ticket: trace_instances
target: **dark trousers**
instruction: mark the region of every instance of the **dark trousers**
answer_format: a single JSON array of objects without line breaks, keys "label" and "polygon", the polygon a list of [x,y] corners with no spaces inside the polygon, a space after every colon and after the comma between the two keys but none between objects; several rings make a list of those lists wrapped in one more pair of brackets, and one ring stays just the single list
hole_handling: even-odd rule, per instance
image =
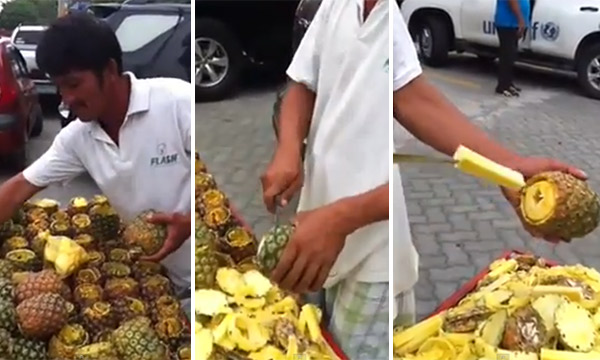
[{"label": "dark trousers", "polygon": [[500,45],[499,50],[499,62],[498,81],[496,91],[503,91],[509,89],[509,87],[513,85],[514,70],[514,65],[516,61],[518,53],[518,28],[513,28],[497,27],[496,31],[498,35]]}]

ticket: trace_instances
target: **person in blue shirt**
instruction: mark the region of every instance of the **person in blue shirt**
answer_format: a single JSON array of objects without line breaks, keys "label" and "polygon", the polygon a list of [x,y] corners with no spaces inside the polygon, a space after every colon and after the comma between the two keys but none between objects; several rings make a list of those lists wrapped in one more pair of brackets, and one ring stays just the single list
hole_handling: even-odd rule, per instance
[{"label": "person in blue shirt", "polygon": [[531,5],[530,0],[497,0],[495,16],[495,25],[500,44],[499,51],[499,61],[498,82],[495,91],[499,94],[510,97],[518,96],[521,91],[514,83],[514,64],[518,55],[518,45],[519,39],[523,38],[530,25]]}]

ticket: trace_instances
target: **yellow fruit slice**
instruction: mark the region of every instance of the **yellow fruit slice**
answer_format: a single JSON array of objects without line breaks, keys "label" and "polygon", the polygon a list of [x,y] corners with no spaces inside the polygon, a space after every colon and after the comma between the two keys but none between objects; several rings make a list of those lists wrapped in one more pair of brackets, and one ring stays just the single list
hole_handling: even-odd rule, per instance
[{"label": "yellow fruit slice", "polygon": [[525,180],[523,175],[516,171],[501,165],[461,145],[460,145],[455,152],[453,157],[456,162],[455,167],[465,173],[501,186],[514,189],[521,189],[525,184]]}]

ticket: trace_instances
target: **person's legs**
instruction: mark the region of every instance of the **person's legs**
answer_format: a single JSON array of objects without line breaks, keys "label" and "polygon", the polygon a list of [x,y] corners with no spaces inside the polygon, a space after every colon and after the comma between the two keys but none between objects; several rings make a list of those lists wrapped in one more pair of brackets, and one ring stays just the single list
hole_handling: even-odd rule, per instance
[{"label": "person's legs", "polygon": [[348,358],[354,360],[389,360],[389,283],[363,283],[350,280],[346,280],[326,291],[327,312],[331,315],[328,328],[336,342]]},{"label": "person's legs", "polygon": [[407,328],[415,324],[416,320],[416,305],[414,289],[410,289],[396,296],[395,299],[396,304],[398,313],[393,322],[394,328]]},{"label": "person's legs", "polygon": [[498,27],[497,32],[500,44],[499,49],[499,58],[498,81],[496,88],[496,93],[502,94],[506,96],[514,96],[515,94],[511,89],[513,78],[513,66],[516,58],[518,42],[517,33],[517,29]]}]

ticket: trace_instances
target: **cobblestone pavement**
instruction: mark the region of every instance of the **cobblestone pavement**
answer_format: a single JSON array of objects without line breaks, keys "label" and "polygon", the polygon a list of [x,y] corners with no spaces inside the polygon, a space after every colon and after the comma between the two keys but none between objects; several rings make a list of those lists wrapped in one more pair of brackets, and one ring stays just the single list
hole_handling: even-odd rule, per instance
[{"label": "cobblestone pavement", "polygon": [[[416,289],[419,317],[427,315],[441,302],[507,249],[523,249],[565,263],[582,263],[600,269],[600,235],[596,233],[573,244],[553,246],[530,238],[521,228],[514,214],[496,188],[461,174],[450,167],[426,165],[409,165],[401,167],[414,241],[420,254],[420,279]],[[523,154],[553,156],[581,167],[589,175],[592,186],[600,190],[600,143],[597,138],[600,133],[599,102],[580,96],[571,76],[529,69],[518,72],[523,93],[519,99],[506,99],[492,95],[494,84],[493,68],[482,68],[471,58],[459,58],[447,69],[426,70],[430,79],[475,122],[500,141]],[[248,223],[261,235],[272,225],[272,219],[262,204],[259,177],[271,157],[274,140],[271,124],[271,115],[275,92],[274,87],[248,90],[234,99],[218,103],[196,105],[196,147],[221,185]],[[409,138],[404,149],[416,153],[434,153],[428,148]]]}]

